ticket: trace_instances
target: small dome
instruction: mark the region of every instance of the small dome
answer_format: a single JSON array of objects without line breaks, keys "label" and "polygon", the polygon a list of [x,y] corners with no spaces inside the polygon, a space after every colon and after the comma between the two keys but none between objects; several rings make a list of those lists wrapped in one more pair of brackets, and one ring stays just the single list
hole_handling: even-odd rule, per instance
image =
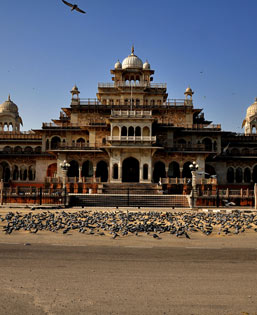
[{"label": "small dome", "polygon": [[14,103],[11,101],[10,96],[9,94],[8,99],[8,100],[1,104],[0,107],[0,112],[7,112],[18,113],[18,106]]},{"label": "small dome", "polygon": [[122,66],[119,60],[115,63],[115,69],[121,69],[122,67]]},{"label": "small dome", "polygon": [[193,92],[191,88],[189,87],[188,87],[185,92],[188,93],[192,93]]},{"label": "small dome", "polygon": [[257,114],[257,98],[255,98],[255,102],[251,105],[248,107],[246,115],[246,118],[250,118],[252,116]]},{"label": "small dome", "polygon": [[150,65],[147,60],[146,61],[143,65],[143,69],[148,70],[150,69]]},{"label": "small dome", "polygon": [[78,91],[78,88],[75,84],[74,87],[73,86],[72,91]]}]

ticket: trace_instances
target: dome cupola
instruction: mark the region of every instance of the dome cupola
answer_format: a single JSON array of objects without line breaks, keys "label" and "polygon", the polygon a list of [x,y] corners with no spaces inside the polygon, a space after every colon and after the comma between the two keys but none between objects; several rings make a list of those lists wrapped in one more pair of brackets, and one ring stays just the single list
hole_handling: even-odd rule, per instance
[{"label": "dome cupola", "polygon": [[115,69],[121,69],[122,67],[122,66],[119,60],[115,63]]},{"label": "dome cupola", "polygon": [[146,61],[143,65],[143,69],[146,70],[150,70],[150,65],[147,60]]},{"label": "dome cupola", "polygon": [[123,60],[122,65],[122,69],[142,69],[143,67],[143,63],[141,59],[134,54],[134,46],[132,46],[131,54],[128,57]]},{"label": "dome cupola", "polygon": [[15,114],[18,113],[18,108],[16,104],[10,99],[10,94],[8,97],[8,100],[1,104],[0,107],[0,113],[6,112],[15,113]]}]

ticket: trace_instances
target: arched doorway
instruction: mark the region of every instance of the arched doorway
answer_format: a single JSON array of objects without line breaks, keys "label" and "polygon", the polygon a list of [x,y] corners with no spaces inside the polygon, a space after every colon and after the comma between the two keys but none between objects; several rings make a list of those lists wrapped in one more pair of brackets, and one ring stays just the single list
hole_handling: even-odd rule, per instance
[{"label": "arched doorway", "polygon": [[98,162],[96,170],[96,177],[100,177],[101,178],[101,182],[107,182],[108,180],[108,167],[106,162],[102,161]]},{"label": "arched doorway", "polygon": [[161,177],[162,178],[166,178],[165,164],[162,162],[160,161],[158,162],[154,165],[153,180],[155,183],[158,183]]},{"label": "arched doorway", "polygon": [[190,162],[186,162],[183,166],[182,177],[185,178],[192,178],[192,174],[190,169],[189,166],[189,165],[193,163]]},{"label": "arched doorway", "polygon": [[79,165],[77,161],[73,160],[69,162],[70,166],[67,173],[67,177],[79,177]]},{"label": "arched doorway", "polygon": [[139,163],[137,159],[131,157],[124,160],[122,166],[122,182],[139,182]]},{"label": "arched doorway", "polygon": [[168,175],[169,178],[179,178],[180,176],[180,171],[179,164],[176,162],[174,161],[169,164]]},{"label": "arched doorway", "polygon": [[210,178],[208,177],[212,176],[216,175],[216,172],[214,167],[208,164],[206,164],[205,167],[205,171],[206,175],[205,173],[205,178]]},{"label": "arched doorway", "polygon": [[47,169],[47,177],[55,177],[57,173],[57,163],[52,163],[54,164],[49,165]]},{"label": "arched doorway", "polygon": [[83,163],[82,168],[82,177],[92,177],[93,175],[93,165],[91,161],[87,161]]},{"label": "arched doorway", "polygon": [[10,172],[10,168],[8,163],[7,162],[4,162],[0,163],[0,179],[3,179],[4,182],[8,182],[10,178],[11,173]]}]

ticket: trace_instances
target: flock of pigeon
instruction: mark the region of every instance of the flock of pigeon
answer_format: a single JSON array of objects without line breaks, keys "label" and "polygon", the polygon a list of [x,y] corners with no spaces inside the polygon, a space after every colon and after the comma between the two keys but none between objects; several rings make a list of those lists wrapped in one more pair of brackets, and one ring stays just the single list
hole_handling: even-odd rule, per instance
[{"label": "flock of pigeon", "polygon": [[37,233],[43,231],[48,231],[65,234],[77,231],[86,235],[105,235],[115,239],[118,237],[124,237],[130,235],[141,235],[144,233],[156,239],[161,239],[161,234],[166,233],[179,237],[183,237],[190,238],[191,233],[202,233],[207,236],[213,234],[229,235],[242,233],[250,229],[257,232],[257,215],[252,213],[247,214],[237,211],[228,214],[222,213],[208,213],[200,212],[196,213],[178,212],[129,212],[117,211],[113,212],[89,211],[79,211],[74,213],[62,211],[58,212],[42,211],[44,212],[36,213],[31,212],[22,214],[21,212],[10,212],[5,215],[0,215],[0,227],[5,234],[9,234],[19,231],[26,231],[32,233]]}]

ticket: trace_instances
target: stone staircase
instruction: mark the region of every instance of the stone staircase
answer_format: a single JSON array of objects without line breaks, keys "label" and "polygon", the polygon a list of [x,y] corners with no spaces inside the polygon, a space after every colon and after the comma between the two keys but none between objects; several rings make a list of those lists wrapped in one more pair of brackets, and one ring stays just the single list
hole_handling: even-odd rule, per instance
[{"label": "stone staircase", "polygon": [[149,183],[104,183],[102,189],[102,193],[105,194],[145,194],[149,195],[153,194],[155,195],[159,195],[163,194],[163,192],[162,187],[157,184]]},{"label": "stone staircase", "polygon": [[87,194],[69,194],[70,206],[100,207],[130,207],[151,208],[189,208],[189,196],[185,195],[149,194],[134,194],[129,192],[129,189],[127,193],[109,193]]}]

